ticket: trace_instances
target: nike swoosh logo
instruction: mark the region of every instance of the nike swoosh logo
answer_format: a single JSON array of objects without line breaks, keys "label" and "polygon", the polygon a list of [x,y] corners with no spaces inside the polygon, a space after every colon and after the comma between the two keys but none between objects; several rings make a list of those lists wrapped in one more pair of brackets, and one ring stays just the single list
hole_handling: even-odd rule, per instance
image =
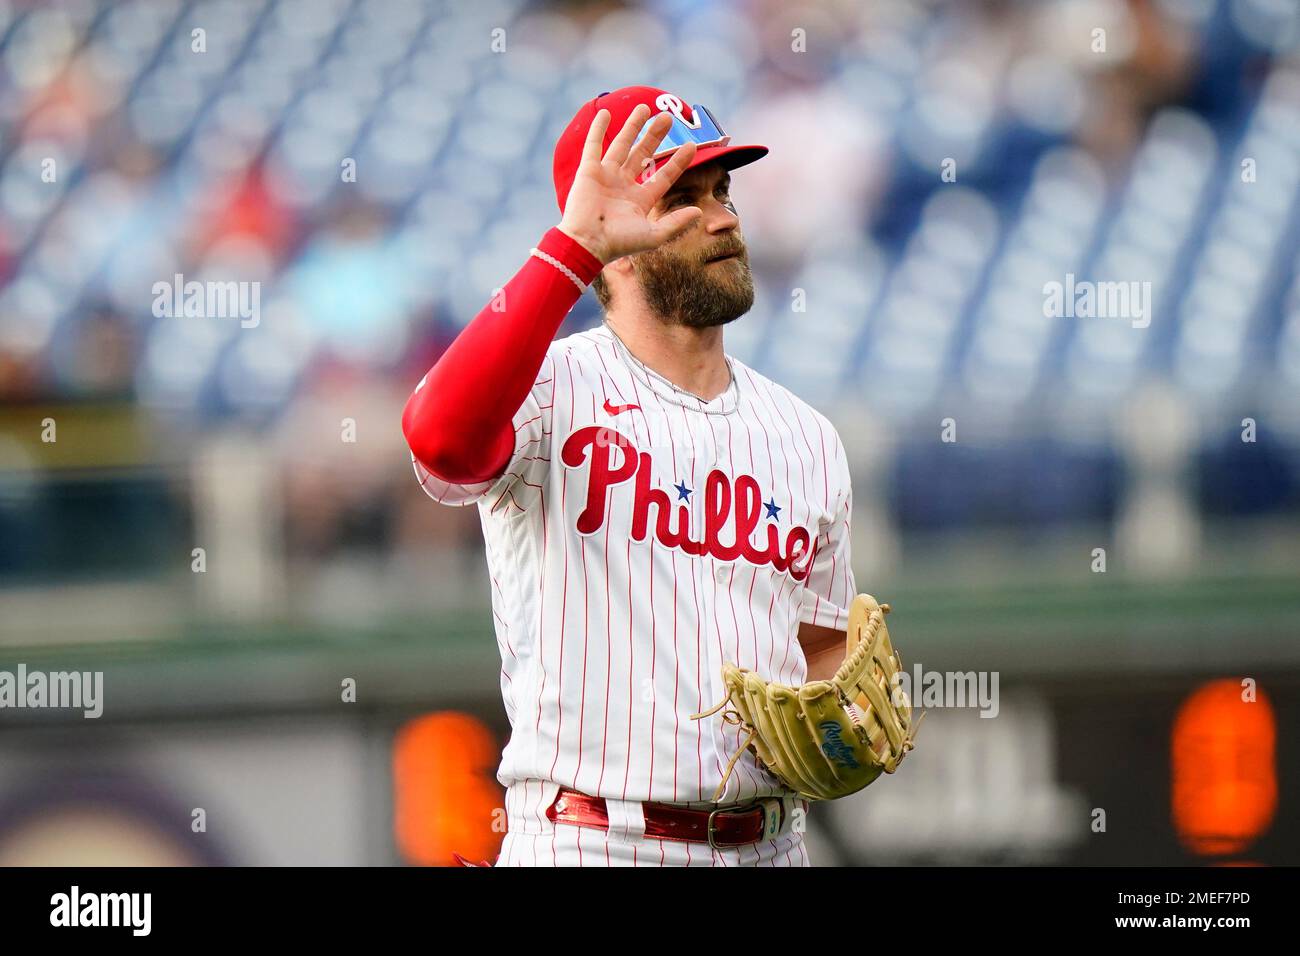
[{"label": "nike swoosh logo", "polygon": [[604,409],[606,413],[612,416],[627,411],[634,409],[640,409],[640,406],[636,404],[613,405],[607,397],[604,402]]}]

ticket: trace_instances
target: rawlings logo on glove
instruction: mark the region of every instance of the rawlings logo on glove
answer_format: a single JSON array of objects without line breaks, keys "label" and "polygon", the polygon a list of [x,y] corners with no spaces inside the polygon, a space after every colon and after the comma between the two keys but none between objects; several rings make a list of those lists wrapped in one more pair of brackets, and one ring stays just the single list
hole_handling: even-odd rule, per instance
[{"label": "rawlings logo on glove", "polygon": [[718,800],[739,757],[748,749],[787,787],[808,799],[834,799],[857,792],[870,784],[883,772],[892,774],[913,745],[920,719],[913,721],[910,700],[897,682],[903,666],[891,643],[884,620],[890,606],[878,604],[871,595],[859,594],[849,608],[846,658],[830,681],[811,681],[797,688],[764,680],[755,673],[725,663],[722,676],[729,695],[716,708],[692,717],[699,720],[723,710],[723,720],[746,728],[749,737],[729,762],[713,800]]},{"label": "rawlings logo on glove", "polygon": [[839,725],[832,721],[828,721],[818,725],[823,733],[823,742],[821,748],[826,757],[836,764],[851,769],[858,769],[859,765],[853,757],[851,748],[841,740]]}]

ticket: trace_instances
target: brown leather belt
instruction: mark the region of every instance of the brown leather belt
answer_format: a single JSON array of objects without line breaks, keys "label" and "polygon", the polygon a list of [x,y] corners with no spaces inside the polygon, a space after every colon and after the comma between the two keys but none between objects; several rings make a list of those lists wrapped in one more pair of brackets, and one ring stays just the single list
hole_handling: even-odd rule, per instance
[{"label": "brown leather belt", "polygon": [[[647,802],[641,804],[645,821],[645,837],[706,844],[713,848],[737,847],[752,844],[777,835],[785,819],[784,801],[772,797],[745,806],[698,810],[669,804]],[[553,822],[608,830],[609,823],[606,799],[563,788],[546,812],[547,818]]]}]

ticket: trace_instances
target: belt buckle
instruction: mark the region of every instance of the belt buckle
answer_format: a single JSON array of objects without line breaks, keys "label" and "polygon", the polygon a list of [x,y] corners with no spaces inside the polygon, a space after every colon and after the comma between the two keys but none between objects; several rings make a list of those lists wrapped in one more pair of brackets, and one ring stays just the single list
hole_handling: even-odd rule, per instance
[{"label": "belt buckle", "polygon": [[738,810],[734,808],[716,808],[709,813],[706,829],[707,843],[710,849],[722,849],[731,847],[720,847],[715,841],[715,819],[719,814],[734,815],[738,815],[741,813],[748,812],[748,809],[744,810]]},{"label": "belt buckle", "polygon": [[[742,808],[717,808],[710,812],[707,822],[706,831],[708,846],[712,849],[731,848],[757,842],[774,837],[778,832],[784,820],[783,802],[778,798],[760,800]],[[756,811],[762,815],[762,827],[758,839],[742,844],[732,844],[721,848],[715,841],[715,819],[720,814],[741,816]]]}]

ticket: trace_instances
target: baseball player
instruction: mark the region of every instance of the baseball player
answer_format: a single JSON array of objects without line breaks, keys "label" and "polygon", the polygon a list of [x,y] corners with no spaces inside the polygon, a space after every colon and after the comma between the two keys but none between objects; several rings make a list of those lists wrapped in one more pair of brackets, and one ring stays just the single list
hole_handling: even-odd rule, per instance
[{"label": "baseball player", "polygon": [[[542,237],[523,265],[454,341],[412,393],[402,419],[418,480],[443,505],[478,505],[485,541],[504,703],[512,729],[497,776],[506,789],[508,829],[497,865],[808,865],[800,823],[812,790],[786,783],[746,749],[745,721],[697,718],[729,693],[724,668],[795,686],[834,675],[846,656],[846,627],[855,592],[849,545],[852,498],[845,452],[833,425],[816,409],[724,352],[723,327],[748,312],[755,294],[730,175],[767,154],[766,146],[733,144],[709,110],[660,89],[638,86],[602,94],[583,106],[557,141],[552,169],[562,220]],[[594,285],[605,316],[599,327],[554,340],[562,321],[587,286]],[[838,737],[823,752],[852,758]]]}]

